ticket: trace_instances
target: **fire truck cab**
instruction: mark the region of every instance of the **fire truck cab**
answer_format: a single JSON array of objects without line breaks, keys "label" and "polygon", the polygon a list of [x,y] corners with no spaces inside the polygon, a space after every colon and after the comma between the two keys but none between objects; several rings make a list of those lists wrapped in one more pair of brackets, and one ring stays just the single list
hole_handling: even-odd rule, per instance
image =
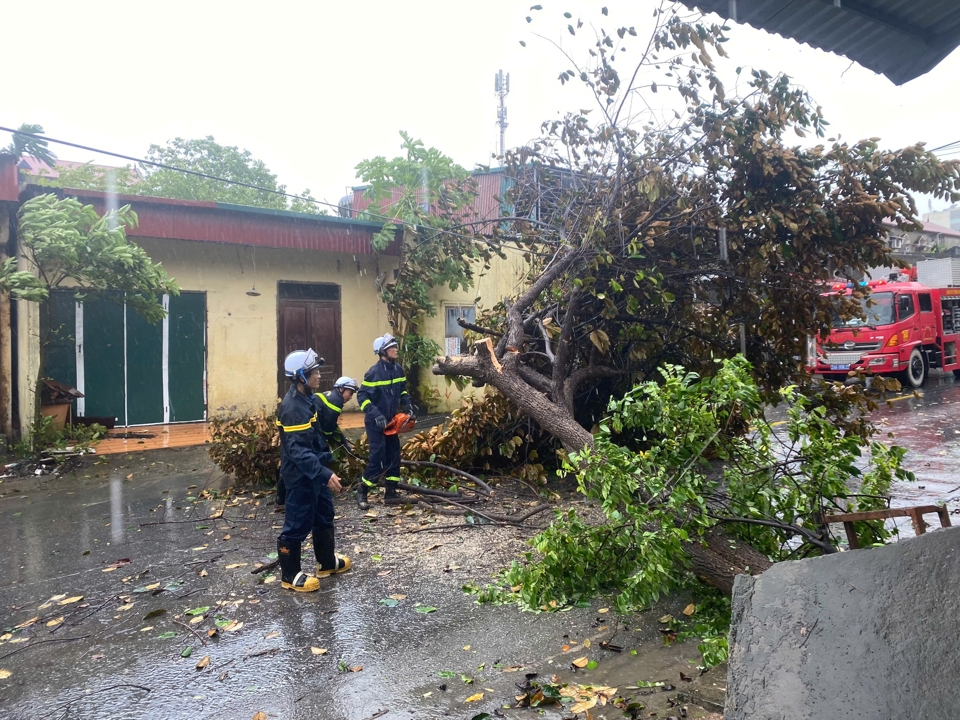
[{"label": "fire truck cab", "polygon": [[869,287],[870,292],[861,301],[863,318],[842,319],[836,312],[828,337],[812,339],[808,352],[808,369],[829,380],[844,381],[850,371],[860,370],[874,374],[896,376],[906,385],[917,389],[925,383],[930,369],[939,368],[960,377],[958,346],[960,342],[960,258],[922,261],[904,277],[856,283],[837,283],[827,295],[852,295],[858,288]]}]

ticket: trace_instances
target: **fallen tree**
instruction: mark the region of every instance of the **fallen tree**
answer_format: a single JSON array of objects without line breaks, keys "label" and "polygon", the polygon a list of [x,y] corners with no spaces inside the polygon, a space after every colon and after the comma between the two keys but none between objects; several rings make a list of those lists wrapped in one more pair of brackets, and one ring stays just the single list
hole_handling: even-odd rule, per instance
[{"label": "fallen tree", "polygon": [[[745,352],[759,399],[778,402],[781,388],[795,383],[806,393],[813,386],[802,368],[807,335],[829,327],[835,314],[856,315],[859,296],[847,301],[821,295],[836,271],[855,277],[871,267],[894,265],[884,240],[886,221],[908,230],[920,228],[911,190],[957,201],[960,162],[942,162],[920,144],[897,151],[881,150],[876,138],[849,145],[830,138],[828,146],[790,146],[785,134],[824,136],[827,124],[807,93],[791,85],[789,78],[755,70],[737,76],[746,93],[728,96],[710,53],[723,55],[724,29],[666,5],[657,14],[656,27],[626,82],[615,67],[614,56],[631,57],[627,41],[637,34],[632,27],[597,31],[587,64],[578,64],[568,50],[561,82],[580,80],[593,94],[597,105],[545,125],[544,138],[506,158],[514,183],[507,204],[515,213],[492,231],[496,245],[513,243],[535,260],[526,290],[464,326],[480,337],[471,356],[437,357],[434,374],[470,378],[476,386],[491,385],[563,445],[589,494],[596,478],[582,475],[597,447],[592,428],[605,417],[609,402],[672,361],[706,377],[716,372],[716,361]],[[702,518],[699,535],[674,548],[706,581],[729,592],[735,573],[760,571],[770,564],[769,555],[727,534],[732,525],[756,526],[759,519],[746,514],[714,516],[691,497],[690,504],[674,507],[658,521],[682,529]],[[839,390],[812,402],[862,446],[871,433],[858,392]],[[659,88],[676,92],[673,118],[631,110],[650,101]],[[831,544],[819,529],[807,537],[825,551]],[[788,522],[787,533],[802,534],[804,525]],[[641,478],[639,498],[651,498]],[[568,27],[575,36],[584,22]]]}]

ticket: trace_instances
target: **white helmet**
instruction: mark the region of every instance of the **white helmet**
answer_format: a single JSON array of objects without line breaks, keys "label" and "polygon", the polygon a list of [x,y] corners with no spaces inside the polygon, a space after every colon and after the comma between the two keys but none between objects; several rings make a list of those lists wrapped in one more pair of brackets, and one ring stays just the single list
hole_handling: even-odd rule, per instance
[{"label": "white helmet", "polygon": [[292,352],[287,355],[284,361],[284,370],[285,376],[289,379],[305,383],[307,382],[307,375],[324,364],[324,359],[319,357],[313,349],[306,350],[297,350]]},{"label": "white helmet", "polygon": [[359,383],[353,378],[346,376],[342,376],[336,380],[333,386],[336,389],[344,389],[353,391],[355,393],[359,391],[360,387]]},{"label": "white helmet", "polygon": [[373,352],[378,355],[384,354],[386,350],[392,347],[398,347],[398,342],[391,334],[387,333],[382,336],[375,339],[373,343]]}]

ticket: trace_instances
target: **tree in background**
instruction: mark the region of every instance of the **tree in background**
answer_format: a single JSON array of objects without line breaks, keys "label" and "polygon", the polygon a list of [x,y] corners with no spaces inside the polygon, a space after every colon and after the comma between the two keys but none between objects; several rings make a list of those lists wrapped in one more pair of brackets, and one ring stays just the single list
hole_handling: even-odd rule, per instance
[{"label": "tree in background", "polygon": [[[309,190],[302,191],[299,198],[287,198],[277,193],[286,193],[286,186],[278,183],[277,178],[261,160],[254,158],[249,151],[217,143],[212,136],[201,139],[176,138],[164,146],[151,145],[146,157],[150,161],[251,186],[247,187],[144,163],[135,168],[132,164],[111,170],[91,162],[72,167],[56,163],[56,156],[51,153],[42,156],[47,142],[15,135],[15,142],[19,136],[26,149],[22,152],[35,156],[57,170],[57,177],[44,172],[27,175],[29,182],[49,187],[72,188],[181,199],[220,202],[315,214],[327,214],[326,210],[319,210]],[[39,125],[24,125],[21,129],[27,132],[43,132]]]},{"label": "tree in background", "polygon": [[151,324],[161,321],[165,315],[160,296],[164,294],[179,295],[179,285],[167,275],[160,263],[154,263],[142,248],[127,239],[126,229],[137,225],[137,215],[126,205],[101,217],[91,205],[84,205],[72,198],[60,200],[52,194],[44,194],[23,202],[18,214],[20,258],[28,270],[17,270],[18,258],[10,258],[3,264],[0,279],[4,289],[17,298],[40,303],[45,317],[40,340],[40,361],[36,407],[39,415],[39,384],[44,377],[46,349],[53,331],[51,293],[58,288],[69,287],[78,300],[105,297],[112,299],[118,297]]},{"label": "tree in background", "polygon": [[28,155],[33,157],[40,161],[52,166],[56,163],[56,155],[49,149],[47,140],[35,138],[20,133],[29,133],[33,135],[44,134],[44,128],[38,124],[24,123],[19,128],[19,132],[13,133],[11,145],[4,148],[4,152],[12,154],[18,158]]},{"label": "tree in background", "polygon": [[[286,192],[286,186],[278,183],[277,178],[261,160],[254,158],[248,150],[241,150],[237,147],[220,145],[211,135],[201,139],[176,138],[163,146],[151,145],[146,157],[150,161],[260,188],[256,189],[187,174],[170,169],[143,164],[138,168],[143,178],[131,186],[130,191],[136,194],[192,200],[213,201],[276,209],[292,209],[299,212],[318,213],[317,206],[311,202],[294,200],[292,208],[283,195],[275,194]],[[312,200],[309,189],[299,195]]]},{"label": "tree in background", "polygon": [[[380,156],[358,163],[357,175],[367,186],[364,196],[371,201],[367,210],[358,215],[377,222],[387,221],[383,229],[373,237],[374,248],[381,251],[394,241],[399,227],[401,231],[399,267],[396,276],[379,282],[382,299],[387,304],[390,324],[399,341],[409,376],[418,377],[420,368],[430,367],[441,349],[437,343],[421,334],[423,320],[438,313],[431,294],[434,288],[446,286],[455,291],[472,287],[477,263],[487,267],[495,251],[483,239],[458,230],[471,215],[477,189],[470,173],[436,148],[429,148],[401,130],[403,155],[390,159]],[[420,400],[430,401],[420,392]]]}]

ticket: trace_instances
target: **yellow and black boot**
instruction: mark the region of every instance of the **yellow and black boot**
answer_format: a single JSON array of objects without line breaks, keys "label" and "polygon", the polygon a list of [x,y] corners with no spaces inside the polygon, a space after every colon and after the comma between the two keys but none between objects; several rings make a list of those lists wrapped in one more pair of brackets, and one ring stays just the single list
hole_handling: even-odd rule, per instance
[{"label": "yellow and black boot", "polygon": [[299,592],[312,592],[319,589],[319,581],[316,577],[308,575],[301,570],[301,544],[282,541],[278,539],[277,546],[279,564],[281,569],[281,584],[283,588]]},{"label": "yellow and black boot", "polygon": [[335,553],[335,528],[331,526],[323,528],[314,528],[313,533],[315,554],[317,562],[316,573],[318,578],[325,577],[347,571],[353,566],[348,557]]},{"label": "yellow and black boot", "polygon": [[385,486],[384,505],[401,505],[405,502],[403,498],[398,491],[399,482],[395,481],[386,481]]},{"label": "yellow and black boot", "polygon": [[361,478],[357,484],[357,488],[355,492],[355,497],[358,508],[362,510],[369,510],[368,491],[376,486],[363,478]]}]

